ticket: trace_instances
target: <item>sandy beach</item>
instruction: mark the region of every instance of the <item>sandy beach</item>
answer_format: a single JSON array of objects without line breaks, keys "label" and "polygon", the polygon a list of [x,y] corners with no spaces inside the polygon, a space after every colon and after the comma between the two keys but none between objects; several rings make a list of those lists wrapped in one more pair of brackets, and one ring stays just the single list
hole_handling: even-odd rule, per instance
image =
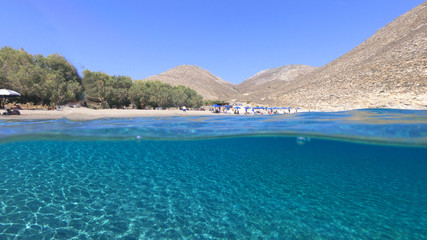
[{"label": "sandy beach", "polygon": [[88,108],[74,108],[66,107],[61,110],[19,110],[22,115],[0,115],[0,120],[13,119],[59,119],[66,118],[72,120],[87,120],[103,118],[117,118],[140,117],[174,116],[201,116],[216,115],[209,111],[187,111],[185,112],[181,110],[141,110],[131,109],[133,110],[125,109],[102,109],[96,110]]},{"label": "sandy beach", "polygon": [[[11,119],[15,120],[24,119],[59,119],[66,118],[70,120],[88,120],[104,118],[126,118],[139,117],[182,116],[222,116],[239,116],[232,113],[224,114],[226,113],[214,113],[208,110],[204,111],[194,111],[190,110],[186,111],[178,110],[148,110],[126,109],[96,109],[98,110],[82,107],[74,108],[68,107],[64,107],[60,110],[19,110],[22,115],[0,115],[0,120],[4,120]],[[304,112],[309,110],[299,109],[298,112]],[[244,115],[244,110],[241,110],[239,115]],[[290,113],[296,113],[293,108]],[[6,111],[2,110],[1,109],[0,114]],[[268,112],[263,111],[265,115]],[[249,110],[247,111],[253,113]]]}]

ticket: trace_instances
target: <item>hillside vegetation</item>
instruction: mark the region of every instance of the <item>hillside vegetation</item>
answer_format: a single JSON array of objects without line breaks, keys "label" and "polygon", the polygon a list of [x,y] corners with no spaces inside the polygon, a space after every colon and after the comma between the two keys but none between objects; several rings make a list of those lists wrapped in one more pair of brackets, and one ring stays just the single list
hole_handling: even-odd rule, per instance
[{"label": "hillside vegetation", "polygon": [[31,55],[22,49],[18,50],[8,47],[3,47],[0,51],[0,88],[12,89],[22,94],[20,98],[20,102],[32,102],[37,104],[58,105],[69,102],[73,102],[81,98],[83,93],[83,89],[81,85],[81,80],[73,66],[64,58],[58,54],[53,54],[46,57],[39,55]]},{"label": "hillside vegetation", "polygon": [[102,72],[93,72],[87,69],[83,73],[83,78],[80,77],[73,65],[68,62],[65,58],[58,54],[53,54],[46,57],[40,54],[36,55],[29,54],[24,49],[18,50],[8,47],[3,47],[0,51],[0,88],[11,89],[19,92],[22,96],[17,99],[22,103],[31,102],[31,103],[52,106],[62,105],[70,102],[83,101],[93,108],[104,108],[126,106],[132,105],[137,108],[154,107],[180,107],[184,106],[191,107],[200,107],[203,103],[203,98],[195,91],[185,86],[179,85],[175,86],[157,81],[150,81],[133,83],[130,77],[126,76],[111,76]]}]

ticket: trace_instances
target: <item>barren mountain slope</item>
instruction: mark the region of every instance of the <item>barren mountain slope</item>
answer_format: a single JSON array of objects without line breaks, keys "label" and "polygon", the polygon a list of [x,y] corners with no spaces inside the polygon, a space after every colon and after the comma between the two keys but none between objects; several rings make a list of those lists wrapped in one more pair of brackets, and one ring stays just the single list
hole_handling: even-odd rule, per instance
[{"label": "barren mountain slope", "polygon": [[191,88],[195,90],[206,99],[215,100],[226,100],[237,93],[237,91],[234,87],[234,85],[214,75],[208,71],[201,68],[197,66],[191,65],[181,65],[158,75],[148,77],[141,81],[148,80],[152,81],[156,80],[173,85],[183,85]]},{"label": "barren mountain slope", "polygon": [[287,84],[278,84],[271,86],[272,90],[262,98],[258,100],[262,103],[271,103],[294,106],[298,106],[310,109],[328,109],[333,108],[339,110],[357,108],[372,108],[376,107],[399,108],[427,109],[427,1],[399,17],[378,31],[371,37],[351,51],[332,62]]},{"label": "barren mountain slope", "polygon": [[271,86],[275,84],[282,84],[286,82],[290,82],[294,80],[300,76],[314,71],[318,67],[314,67],[305,65],[288,65],[280,67],[271,69],[264,70],[254,75],[243,82],[236,86],[241,96],[237,97],[241,100],[245,100],[249,101],[253,97],[257,98],[260,93],[262,95],[263,89],[267,89]]}]

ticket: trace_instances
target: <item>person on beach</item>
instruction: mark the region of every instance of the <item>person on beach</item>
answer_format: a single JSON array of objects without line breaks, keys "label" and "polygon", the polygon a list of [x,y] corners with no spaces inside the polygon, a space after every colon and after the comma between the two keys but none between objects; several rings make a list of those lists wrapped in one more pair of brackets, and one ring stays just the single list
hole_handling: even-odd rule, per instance
[{"label": "person on beach", "polygon": [[6,111],[8,112],[5,112],[1,115],[20,115],[20,112],[16,109],[7,109]]},{"label": "person on beach", "polygon": [[186,107],[184,106],[183,105],[182,109],[185,113],[186,111]]}]

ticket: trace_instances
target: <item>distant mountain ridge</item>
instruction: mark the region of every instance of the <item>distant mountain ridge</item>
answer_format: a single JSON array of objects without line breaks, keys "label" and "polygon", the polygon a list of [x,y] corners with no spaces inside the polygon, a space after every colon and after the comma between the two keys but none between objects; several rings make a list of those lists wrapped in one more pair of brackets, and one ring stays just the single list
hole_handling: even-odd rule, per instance
[{"label": "distant mountain ridge", "polygon": [[151,76],[140,81],[145,81],[149,80],[154,81],[156,80],[173,85],[184,85],[189,87],[195,90],[206,99],[213,100],[224,100],[230,98],[237,93],[234,85],[214,75],[208,71],[197,66],[193,65],[182,65],[171,69],[158,75]]},{"label": "distant mountain ridge", "polygon": [[272,81],[291,81],[295,78],[299,76],[315,70],[318,67],[314,67],[305,65],[288,65],[284,66],[271,69],[264,70],[257,73],[243,82],[237,85],[242,89],[249,88],[249,84],[250,85],[260,86]]},{"label": "distant mountain ridge", "polygon": [[288,65],[280,67],[274,68],[261,71],[236,86],[240,94],[237,98],[241,101],[253,101],[258,102],[264,93],[268,92],[272,86],[289,83],[301,76],[309,73],[319,68],[305,65]]},{"label": "distant mountain ridge", "polygon": [[234,85],[197,66],[183,65],[169,70],[161,74],[147,78],[142,80],[158,80],[174,85],[181,84],[194,89],[206,99],[217,99],[235,102],[250,102],[254,104],[301,107],[312,110],[344,110],[362,108],[388,108],[427,109],[427,2],[424,2],[380,29],[372,36],[351,51],[331,62],[319,68],[302,65],[289,65],[261,71],[238,85]]}]

